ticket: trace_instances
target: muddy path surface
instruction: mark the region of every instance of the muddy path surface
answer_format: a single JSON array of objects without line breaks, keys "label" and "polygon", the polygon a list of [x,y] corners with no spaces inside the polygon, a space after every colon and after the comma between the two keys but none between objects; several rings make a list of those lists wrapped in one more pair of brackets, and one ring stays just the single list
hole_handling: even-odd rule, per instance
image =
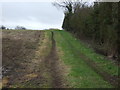
[{"label": "muddy path surface", "polygon": [[48,71],[50,74],[52,78],[52,87],[55,88],[59,88],[63,87],[62,80],[63,82],[61,75],[61,73],[59,69],[60,68],[59,65],[59,61],[57,60],[59,60],[56,50],[56,43],[54,39],[54,34],[55,33],[51,32],[52,34],[51,38],[52,42],[52,45],[51,50],[49,54],[45,59],[44,61],[45,63],[46,68],[47,66]]}]

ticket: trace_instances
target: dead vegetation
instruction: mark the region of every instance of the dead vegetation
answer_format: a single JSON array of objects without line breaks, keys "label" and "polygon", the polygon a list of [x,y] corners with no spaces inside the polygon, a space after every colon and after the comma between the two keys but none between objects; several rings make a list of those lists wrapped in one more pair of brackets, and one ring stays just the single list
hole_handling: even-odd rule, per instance
[{"label": "dead vegetation", "polygon": [[3,66],[3,79],[2,81],[3,87],[12,88],[18,88],[16,87],[23,88],[47,88],[64,87],[65,81],[62,78],[64,77],[62,72],[61,67],[64,71],[62,64],[59,60],[59,58],[57,54],[55,42],[53,35],[51,32],[37,31],[3,31],[3,38],[2,36],[3,42],[2,41],[3,49],[3,56],[2,54],[3,60],[2,58]]},{"label": "dead vegetation", "polygon": [[[5,84],[5,86],[10,86],[15,84],[16,82],[17,84],[18,79],[20,79],[26,72],[30,72],[28,71],[30,70],[26,68],[30,67],[29,66],[32,61],[33,57],[34,59],[35,53],[35,52],[38,46],[38,42],[40,41],[41,37],[41,33],[44,33],[40,31],[9,31],[5,30],[7,31],[3,31],[2,36],[3,34],[2,41],[2,64],[3,72],[2,70],[3,78],[3,88]],[[5,81],[8,80],[7,83],[4,84],[4,81]],[[7,79],[4,78],[8,77],[7,78]],[[25,70],[27,69],[27,71]]]}]

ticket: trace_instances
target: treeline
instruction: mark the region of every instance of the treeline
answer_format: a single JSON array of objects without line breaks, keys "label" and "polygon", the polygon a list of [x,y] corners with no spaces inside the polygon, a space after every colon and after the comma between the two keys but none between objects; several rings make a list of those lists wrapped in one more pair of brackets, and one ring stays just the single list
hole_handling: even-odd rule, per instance
[{"label": "treeline", "polygon": [[88,40],[94,43],[94,48],[98,51],[111,58],[118,58],[120,54],[119,50],[120,50],[120,14],[120,3],[114,2],[94,2],[94,4],[90,6],[88,6],[90,5],[85,3],[79,2],[74,2],[70,1],[66,2],[66,1],[62,3],[64,4],[59,3],[59,4],[57,3],[60,7],[60,5],[63,7],[65,6],[65,13],[64,11],[65,17],[63,23],[63,24],[62,28],[72,33],[77,37],[84,40]]},{"label": "treeline", "polygon": [[[26,28],[22,26],[17,26],[16,25],[15,30],[26,30]],[[0,25],[0,29],[5,30],[12,30],[8,28],[3,25]]]}]

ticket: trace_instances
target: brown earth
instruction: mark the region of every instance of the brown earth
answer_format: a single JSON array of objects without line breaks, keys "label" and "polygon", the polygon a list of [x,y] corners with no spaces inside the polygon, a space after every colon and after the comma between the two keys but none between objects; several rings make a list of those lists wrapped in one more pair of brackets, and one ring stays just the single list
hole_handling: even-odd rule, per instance
[{"label": "brown earth", "polygon": [[[44,31],[3,31],[2,44],[3,45],[2,50],[2,65],[3,71],[2,69],[3,76],[3,80],[2,85],[3,83],[3,88],[17,88],[15,87],[24,88],[60,88],[64,87],[63,83],[65,83],[64,79],[62,78],[63,76],[62,70],[64,70],[62,65],[60,63],[59,58],[57,55],[56,45],[53,32],[51,38],[47,40],[45,36],[45,35]],[[47,44],[50,44],[51,41],[51,47]]]},{"label": "brown earth", "polygon": [[35,55],[35,51],[37,48],[39,39],[40,39],[42,32],[40,31],[3,31],[2,34],[3,35],[2,40],[2,67],[3,81],[6,81],[7,82],[5,86],[6,87],[10,87],[16,83],[18,83],[17,81],[27,73],[30,72],[29,69],[27,71],[28,66],[30,65],[31,61]]},{"label": "brown earth", "polygon": [[46,57],[44,63],[45,61],[45,65],[48,69],[48,72],[51,73],[52,79],[52,87],[57,88],[63,87],[62,82],[63,81],[61,77],[61,73],[59,67],[59,60],[58,62],[59,59],[57,55],[56,49],[56,45],[53,35],[54,37],[54,33],[52,31],[52,39],[51,37],[52,41],[52,47],[50,52],[48,56]]}]

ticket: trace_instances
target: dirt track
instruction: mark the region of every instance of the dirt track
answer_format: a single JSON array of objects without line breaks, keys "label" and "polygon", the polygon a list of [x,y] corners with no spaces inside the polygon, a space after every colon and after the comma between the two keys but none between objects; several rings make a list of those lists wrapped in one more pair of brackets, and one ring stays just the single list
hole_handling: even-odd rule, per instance
[{"label": "dirt track", "polygon": [[[20,88],[65,88],[70,86],[67,82],[66,78],[65,77],[65,69],[66,69],[59,58],[57,49],[56,48],[56,43],[54,37],[54,32],[49,32],[49,35],[45,34],[47,32],[42,31],[26,32],[28,31],[22,32],[17,32],[4,32],[3,35],[3,46],[2,50],[3,56],[2,55],[3,67],[3,83],[5,84],[4,87],[11,88],[15,87]],[[96,64],[87,58],[81,53],[72,45],[70,41],[64,38],[67,42],[71,48],[72,51],[76,50],[77,51],[73,52],[78,58],[82,58],[88,65],[88,66],[101,76],[105,81],[107,81],[115,86],[118,84],[115,77],[112,77],[105,72],[98,68]],[[51,35],[50,36],[50,37],[47,36]]]},{"label": "dirt track", "polygon": [[45,59],[45,66],[47,67],[48,71],[51,75],[52,79],[52,87],[54,88],[58,88],[62,87],[62,79],[60,74],[62,73],[59,71],[59,66],[58,62],[59,64],[58,60],[59,60],[57,55],[56,48],[56,44],[54,38],[54,34],[55,33],[51,32],[52,34],[52,38],[51,36],[52,42],[52,46],[51,50],[49,54]]}]

